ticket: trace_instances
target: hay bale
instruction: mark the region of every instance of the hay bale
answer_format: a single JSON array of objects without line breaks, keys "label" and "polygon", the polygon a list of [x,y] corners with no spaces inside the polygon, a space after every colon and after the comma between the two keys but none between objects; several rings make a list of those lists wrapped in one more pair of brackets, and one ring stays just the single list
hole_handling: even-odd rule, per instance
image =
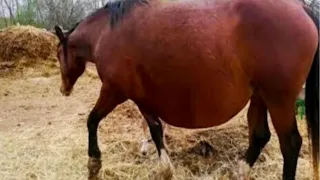
[{"label": "hay bale", "polygon": [[38,61],[56,61],[56,51],[58,40],[55,35],[49,32],[44,29],[40,29],[32,26],[12,26],[5,29],[0,32],[0,63],[8,65],[15,67],[23,62],[23,65],[32,65]]}]

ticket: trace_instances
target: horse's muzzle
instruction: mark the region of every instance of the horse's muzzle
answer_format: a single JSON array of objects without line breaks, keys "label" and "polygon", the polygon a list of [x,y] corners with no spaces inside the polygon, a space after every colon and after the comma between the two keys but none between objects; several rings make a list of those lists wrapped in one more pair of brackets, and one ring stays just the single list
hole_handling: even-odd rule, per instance
[{"label": "horse's muzzle", "polygon": [[64,96],[68,96],[72,93],[72,89],[74,88],[66,89],[68,88],[64,88],[64,86],[61,86],[60,89],[61,94]]}]

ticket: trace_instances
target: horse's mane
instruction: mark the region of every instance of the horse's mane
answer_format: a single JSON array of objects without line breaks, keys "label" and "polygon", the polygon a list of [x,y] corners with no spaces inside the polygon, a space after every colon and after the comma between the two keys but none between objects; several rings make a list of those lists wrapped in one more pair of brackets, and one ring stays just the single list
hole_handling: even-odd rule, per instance
[{"label": "horse's mane", "polygon": [[118,0],[116,1],[110,1],[102,8],[105,8],[110,18],[109,22],[112,28],[113,27],[114,27],[119,20],[124,16],[136,5],[140,5],[149,4],[147,0]]},{"label": "horse's mane", "polygon": [[67,32],[66,31],[66,35],[69,36],[77,27],[82,21],[82,20],[78,22]]},{"label": "horse's mane", "polygon": [[[117,0],[115,1],[110,1],[106,3],[106,5],[101,8],[98,9],[91,14],[86,17],[85,19],[87,19],[89,17],[94,16],[97,12],[101,10],[105,10],[109,16],[109,23],[111,27],[114,27],[118,22],[123,17],[136,5],[138,5],[149,4],[147,0]],[[73,32],[84,19],[82,19],[73,26],[66,34],[68,36]]]}]

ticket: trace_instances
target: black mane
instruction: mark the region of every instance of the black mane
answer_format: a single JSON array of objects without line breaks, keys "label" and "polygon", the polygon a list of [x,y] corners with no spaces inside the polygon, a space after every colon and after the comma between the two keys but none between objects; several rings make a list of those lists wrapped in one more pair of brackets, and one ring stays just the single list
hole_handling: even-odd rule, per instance
[{"label": "black mane", "polygon": [[82,20],[78,22],[67,32],[66,31],[66,35],[69,36],[77,27],[82,21]]},{"label": "black mane", "polygon": [[[150,4],[146,1],[148,0],[117,0],[115,1],[109,1],[104,7],[100,8],[94,12],[90,15],[85,18],[87,18],[94,15],[99,11],[102,9],[106,11],[109,16],[109,22],[111,27],[114,27],[119,21],[122,18],[136,5],[141,5]],[[66,37],[68,37],[78,26],[83,20],[84,19],[82,19],[73,26],[69,31],[65,33]]]},{"label": "black mane", "polygon": [[110,19],[109,22],[112,28],[113,27],[118,23],[118,21],[122,18],[136,5],[141,5],[150,4],[146,1],[148,0],[119,0],[115,1],[110,1],[103,7],[106,9]]}]

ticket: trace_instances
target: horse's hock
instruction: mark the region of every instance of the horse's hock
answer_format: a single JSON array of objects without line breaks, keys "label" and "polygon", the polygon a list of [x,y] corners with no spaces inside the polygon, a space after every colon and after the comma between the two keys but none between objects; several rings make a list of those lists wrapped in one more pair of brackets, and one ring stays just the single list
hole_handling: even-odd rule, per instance
[{"label": "horse's hock", "polygon": [[12,26],[7,28],[0,31],[0,69],[17,67],[18,66],[31,66],[36,63],[40,61],[52,61],[56,60],[56,50],[58,41],[54,34],[51,33],[44,29],[40,29],[32,26]]}]

